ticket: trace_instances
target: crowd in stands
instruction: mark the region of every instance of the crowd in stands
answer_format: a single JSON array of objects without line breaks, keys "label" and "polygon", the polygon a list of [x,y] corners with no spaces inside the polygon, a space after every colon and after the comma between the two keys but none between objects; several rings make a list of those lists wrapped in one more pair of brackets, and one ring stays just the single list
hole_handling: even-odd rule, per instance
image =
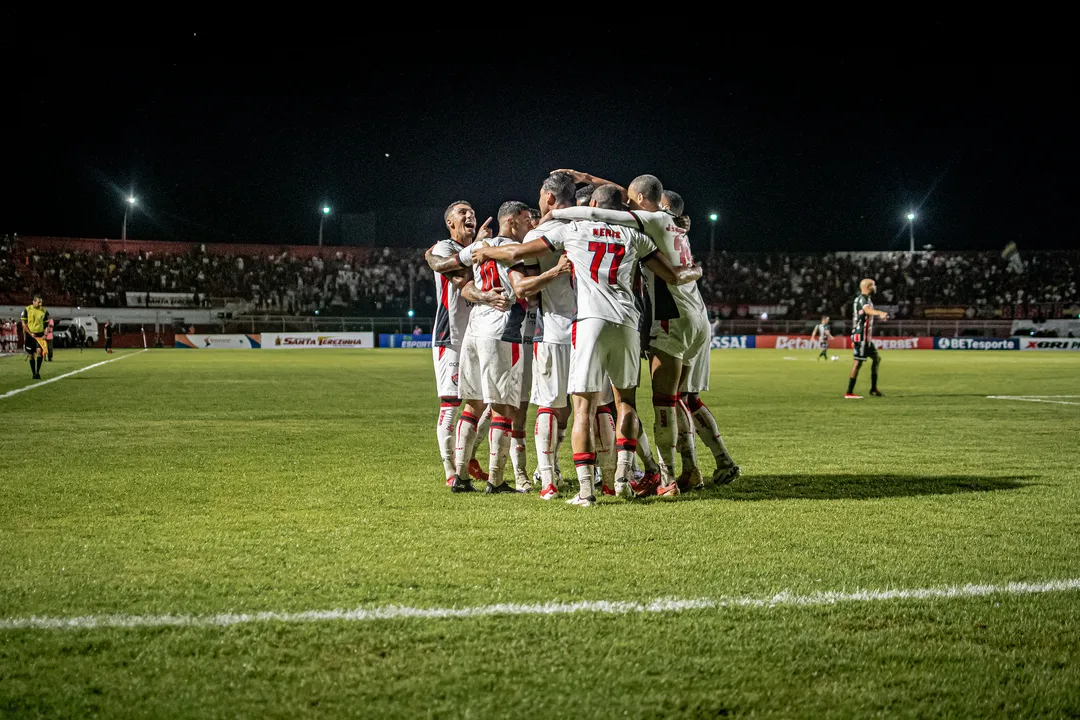
[{"label": "crowd in stands", "polygon": [[[190,293],[195,306],[220,306],[225,299],[243,300],[252,312],[289,315],[320,314],[364,316],[400,316],[410,309],[423,318],[434,315],[434,287],[421,249],[349,247],[305,258],[283,251],[255,254],[238,245],[211,253],[198,244],[183,252],[140,251],[128,253],[34,247],[32,239],[0,239],[0,303],[23,304],[34,290],[45,292],[48,304],[113,307],[126,305],[126,293]],[[1023,252],[1022,265],[1008,262],[995,252],[910,252],[791,254],[718,253],[703,260],[704,272],[700,287],[708,305],[719,308],[747,305],[786,306],[788,318],[808,318],[825,313],[838,319],[846,315],[861,278],[874,277],[878,284],[877,304],[892,306],[899,317],[910,316],[917,306],[961,306],[987,317],[1000,306],[1028,303],[1075,303],[1080,301],[1080,252]]]},{"label": "crowd in stands", "polygon": [[986,316],[1006,305],[1021,305],[1025,303],[1074,303],[1080,301],[1080,252],[1031,252],[1011,264],[996,252],[900,252],[796,254],[754,254],[718,252],[706,265],[700,287],[709,304],[726,305],[745,303],[788,306],[788,316],[807,317],[822,314],[837,315],[842,308],[846,312],[862,278],[875,278],[878,289],[877,304],[895,306],[895,314],[907,318],[917,306],[945,306],[973,308],[978,316]]}]

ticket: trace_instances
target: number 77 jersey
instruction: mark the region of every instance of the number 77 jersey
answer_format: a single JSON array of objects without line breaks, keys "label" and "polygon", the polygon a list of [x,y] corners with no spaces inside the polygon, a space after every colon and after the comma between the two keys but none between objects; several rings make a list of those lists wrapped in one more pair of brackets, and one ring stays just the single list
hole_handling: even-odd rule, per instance
[{"label": "number 77 jersey", "polygon": [[637,329],[639,321],[639,311],[635,305],[632,284],[637,265],[657,252],[656,246],[649,237],[635,229],[598,222],[584,221],[568,223],[544,232],[541,238],[554,251],[565,251],[573,265],[577,309],[576,319],[596,318]]}]

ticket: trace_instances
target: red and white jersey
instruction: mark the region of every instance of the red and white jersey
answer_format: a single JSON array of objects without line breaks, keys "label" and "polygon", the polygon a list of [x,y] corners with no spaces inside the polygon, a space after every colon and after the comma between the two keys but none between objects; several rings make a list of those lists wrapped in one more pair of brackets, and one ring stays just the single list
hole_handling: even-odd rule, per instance
[{"label": "red and white jersey", "polygon": [[[576,314],[576,297],[571,275],[560,275],[548,284],[541,290],[537,314],[534,341],[552,344],[571,345],[571,327]],[[546,232],[562,226],[562,221],[550,220],[529,232],[525,238],[525,242],[541,238]],[[542,273],[554,268],[558,261],[561,253],[551,253],[532,261],[538,263],[538,269]]]},{"label": "red and white jersey", "polygon": [[638,263],[657,252],[655,244],[644,234],[634,229],[598,222],[571,222],[545,231],[540,237],[554,251],[565,251],[573,265],[576,296],[576,319],[597,318],[637,329],[640,316],[632,290],[634,273]]},{"label": "red and white jersey", "polygon": [[[679,264],[685,266],[693,264],[692,252],[687,232],[681,228],[678,228],[676,234],[676,248],[679,252],[680,262]],[[702,314],[707,318],[707,311],[697,283],[695,282],[678,287],[685,287],[696,297],[700,305]]]},{"label": "red and white jersey", "polygon": [[[586,207],[573,207],[553,211],[553,218],[604,222],[638,229],[646,234],[654,243],[657,249],[675,266],[683,265],[676,234],[679,230],[671,214],[661,211],[625,211]],[[679,317],[690,317],[707,312],[695,284],[669,285],[655,276],[647,268],[643,268],[647,282],[655,320],[669,320]]]},{"label": "red and white jersey", "polygon": [[[524,264],[518,263],[512,266],[492,260],[488,260],[478,265],[473,263],[474,283],[480,291],[500,291],[513,303],[508,311],[504,312],[486,305],[478,305],[474,308],[469,323],[469,334],[474,337],[493,338],[513,343],[523,343],[527,318],[528,300],[517,298],[509,278],[511,272],[527,273]],[[497,247],[517,243],[515,239],[499,236],[482,241],[486,246]]]},{"label": "red and white jersey", "polygon": [[[447,276],[434,271],[434,277],[436,296],[436,314],[432,334],[433,345],[437,347],[460,347],[469,321],[471,304],[464,300],[461,295]],[[436,244],[432,251],[433,256],[444,258],[457,255],[464,247],[452,239],[445,239]]]}]

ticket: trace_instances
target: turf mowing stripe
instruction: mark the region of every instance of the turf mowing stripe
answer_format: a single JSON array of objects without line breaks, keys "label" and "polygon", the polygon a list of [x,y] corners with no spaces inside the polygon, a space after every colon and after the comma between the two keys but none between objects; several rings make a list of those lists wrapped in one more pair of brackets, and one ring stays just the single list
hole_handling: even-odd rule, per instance
[{"label": "turf mowing stripe", "polygon": [[131,357],[146,351],[145,348],[129,355],[124,355],[87,366],[64,374],[60,376],[55,377],[12,390],[0,395],[0,400],[25,391],[41,387],[45,385],[85,371],[105,364]]},{"label": "turf mowing stripe", "polygon": [[1023,595],[1080,590],[1080,578],[1034,583],[1015,582],[1002,585],[968,585],[915,589],[869,590],[850,592],[821,592],[808,595],[796,595],[786,592],[765,598],[743,597],[712,599],[658,599],[646,603],[611,601],[552,602],[541,604],[502,604],[457,608],[419,608],[393,605],[373,608],[318,610],[290,613],[284,612],[230,613],[209,615],[97,615],[74,617],[37,617],[0,619],[0,630],[34,629],[53,630],[73,630],[95,628],[184,627],[221,627],[260,622],[304,623],[334,621],[364,621],[406,619],[435,619],[527,615],[554,615],[584,613],[622,614],[641,613],[670,613],[691,610],[745,607],[767,608],[789,606],[817,606],[856,602],[966,598],[1000,595]]},{"label": "turf mowing stripe", "polygon": [[1058,400],[1044,399],[1045,398],[1075,398],[1080,396],[1072,395],[1033,396],[1009,396],[987,396],[987,399],[995,399],[1019,401],[1048,403],[1055,404],[1080,405],[1080,402],[1074,402]]}]

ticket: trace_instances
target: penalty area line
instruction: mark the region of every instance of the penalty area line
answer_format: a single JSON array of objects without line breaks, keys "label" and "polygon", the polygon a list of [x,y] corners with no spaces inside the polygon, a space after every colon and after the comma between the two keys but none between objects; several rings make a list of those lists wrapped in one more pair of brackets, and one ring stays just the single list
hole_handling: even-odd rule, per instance
[{"label": "penalty area line", "polygon": [[320,610],[293,612],[226,613],[207,615],[92,615],[69,617],[46,617],[0,618],[0,630],[36,629],[49,630],[72,630],[100,628],[183,627],[223,627],[260,622],[305,623],[336,621],[370,621],[404,619],[440,619],[503,616],[544,616],[592,613],[620,615],[638,613],[671,613],[692,610],[738,608],[806,607],[877,601],[970,598],[1003,595],[1017,596],[1080,590],[1080,578],[1033,583],[1017,582],[994,585],[970,585],[907,589],[866,590],[851,592],[820,592],[801,596],[785,591],[769,597],[739,597],[687,599],[657,599],[647,602],[615,601],[550,602],[538,604],[500,604],[465,607],[423,608],[392,605],[368,608]]},{"label": "penalty area line", "polygon": [[12,390],[0,395],[0,399],[4,399],[26,391],[41,387],[48,384],[109,363],[117,361],[146,352],[146,348],[130,354],[125,355],[100,362],[69,372],[59,376],[36,382],[26,386]]}]

